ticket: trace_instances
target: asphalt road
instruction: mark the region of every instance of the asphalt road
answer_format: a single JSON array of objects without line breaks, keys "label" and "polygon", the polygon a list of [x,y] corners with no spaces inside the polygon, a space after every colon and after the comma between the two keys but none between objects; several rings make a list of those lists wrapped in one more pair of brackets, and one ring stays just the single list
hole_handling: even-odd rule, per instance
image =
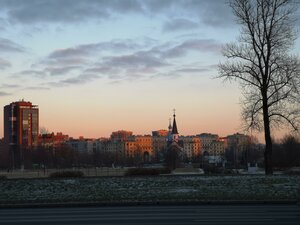
[{"label": "asphalt road", "polygon": [[278,204],[260,204],[256,205],[252,204],[248,205],[244,204],[240,205],[216,205],[169,206],[131,206],[99,207],[81,207],[59,208],[33,208],[11,209],[0,209],[0,225],[11,225],[20,224],[24,225],[35,224],[40,224],[44,225],[53,224],[57,225],[62,224],[70,224],[74,225],[81,224],[116,224],[129,225],[139,224],[146,225],[150,224],[159,225],[164,224],[175,225],[206,224],[204,225],[220,224],[224,225],[259,224],[266,225],[270,224],[275,225],[287,225],[300,224],[300,208],[298,205]]}]

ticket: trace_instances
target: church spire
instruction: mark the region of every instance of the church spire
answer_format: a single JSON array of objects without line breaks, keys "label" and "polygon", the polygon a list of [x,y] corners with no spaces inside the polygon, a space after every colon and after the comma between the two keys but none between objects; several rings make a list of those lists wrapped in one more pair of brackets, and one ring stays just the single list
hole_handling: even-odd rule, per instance
[{"label": "church spire", "polygon": [[168,129],[170,133],[172,131],[171,118],[169,118],[169,124]]},{"label": "church spire", "polygon": [[177,126],[175,117],[176,117],[175,113],[175,109],[173,110],[174,112],[173,117],[173,121],[172,134],[178,134]]}]

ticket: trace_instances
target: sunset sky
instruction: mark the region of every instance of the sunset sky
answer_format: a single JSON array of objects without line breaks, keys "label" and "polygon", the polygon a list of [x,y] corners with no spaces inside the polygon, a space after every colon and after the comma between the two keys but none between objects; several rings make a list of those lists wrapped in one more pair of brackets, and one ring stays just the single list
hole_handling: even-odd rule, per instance
[{"label": "sunset sky", "polygon": [[[207,132],[216,133],[222,136],[242,131],[240,112],[241,93],[236,83],[224,83],[221,79],[216,79],[218,63],[224,61],[221,52],[223,44],[237,40],[239,29],[225,1],[191,0],[102,0],[0,0],[0,100],[1,106],[23,99],[39,106],[40,114],[40,126],[54,132],[62,132],[74,137],[82,136],[91,138],[108,137],[112,131],[123,129],[132,131],[136,134],[150,134],[152,130],[166,129],[174,108],[176,108],[178,130],[180,134],[189,135]],[[3,119],[0,119],[0,137],[3,137]],[[294,52],[299,53],[300,43],[298,38]]]}]

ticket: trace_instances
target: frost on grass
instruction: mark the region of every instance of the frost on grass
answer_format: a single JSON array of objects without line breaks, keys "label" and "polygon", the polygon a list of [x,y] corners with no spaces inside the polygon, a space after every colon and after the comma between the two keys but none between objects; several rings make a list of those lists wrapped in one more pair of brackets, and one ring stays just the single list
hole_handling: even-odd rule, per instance
[{"label": "frost on grass", "polygon": [[71,202],[145,202],[168,201],[195,201],[218,200],[296,200],[300,198],[300,179],[296,176],[274,176],[270,177],[262,176],[161,176],[157,177],[116,177],[65,179],[36,179],[4,180],[0,181],[0,203],[4,204],[11,203],[48,203]]}]

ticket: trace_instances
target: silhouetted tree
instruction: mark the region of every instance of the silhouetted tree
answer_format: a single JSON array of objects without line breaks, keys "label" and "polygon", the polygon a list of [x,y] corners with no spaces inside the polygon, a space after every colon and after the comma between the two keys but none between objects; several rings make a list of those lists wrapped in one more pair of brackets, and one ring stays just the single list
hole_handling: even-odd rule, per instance
[{"label": "silhouetted tree", "polygon": [[300,143],[295,136],[289,135],[287,136],[285,136],[282,141],[282,147],[286,154],[286,156],[287,162],[289,167],[296,166],[300,166]]},{"label": "silhouetted tree", "polygon": [[181,158],[180,151],[177,146],[172,146],[167,149],[165,157],[165,163],[166,167],[172,170],[179,167],[180,166]]},{"label": "silhouetted tree", "polygon": [[294,21],[293,17],[296,6],[292,0],[230,0],[229,3],[238,22],[242,28],[239,43],[227,44],[223,51],[224,56],[228,58],[228,61],[219,65],[219,73],[221,78],[239,81],[243,91],[244,98],[242,115],[248,129],[264,129],[265,141],[266,145],[264,154],[265,162],[265,170],[266,174],[272,174],[272,150],[271,125],[279,125],[286,121],[295,131],[299,129],[300,106],[299,90],[300,86],[299,67],[300,69],[298,57],[293,56],[290,52],[296,38],[296,33],[294,29]]},{"label": "silhouetted tree", "polygon": [[274,167],[281,168],[286,168],[288,165],[288,161],[286,157],[286,153],[281,143],[274,143],[273,146],[273,163]]}]

